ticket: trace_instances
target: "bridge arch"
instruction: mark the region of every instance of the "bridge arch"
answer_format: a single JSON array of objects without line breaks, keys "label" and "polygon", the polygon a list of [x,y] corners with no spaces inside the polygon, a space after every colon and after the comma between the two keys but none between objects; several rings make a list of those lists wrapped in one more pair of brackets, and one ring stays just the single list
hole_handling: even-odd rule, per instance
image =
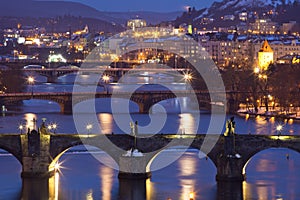
[{"label": "bridge arch", "polygon": [[[175,162],[179,159],[181,159],[182,156],[192,151],[197,151],[198,160],[199,159],[204,159],[209,162],[210,162],[210,165],[217,169],[216,164],[209,156],[202,152],[199,148],[192,145],[188,146],[173,146],[166,148],[160,150],[156,152],[148,162],[147,166],[146,167],[146,171],[150,172],[151,171],[161,169]],[[170,159],[170,157],[165,157],[162,159],[158,158],[162,155],[167,152],[170,153],[170,152],[174,154],[173,155]],[[157,163],[157,166],[153,166],[153,165]],[[160,161],[164,162],[163,164],[161,163],[160,162]],[[158,159],[161,159],[157,161],[154,161]]]},{"label": "bridge arch", "polygon": [[[99,111],[100,109],[100,113],[111,113],[112,111],[111,106],[122,106],[122,101],[129,100],[125,98],[103,98],[99,97],[94,99],[92,97],[90,98],[82,99],[75,103],[73,110],[75,107],[76,111],[76,112],[80,112],[82,110],[86,112],[90,110],[94,112],[94,110],[91,110],[95,108],[92,108],[89,103],[92,101],[95,101],[95,107],[96,111]],[[133,111],[134,112],[139,111],[139,105],[134,101],[130,100],[130,105],[129,109]]]},{"label": "bridge arch", "polygon": [[[116,158],[105,151],[99,147],[95,145],[83,144],[79,142],[75,142],[77,143],[74,143],[65,149],[55,157],[54,157],[49,166],[49,171],[51,171],[56,168],[56,164],[62,165],[61,167],[63,168],[63,162],[58,162],[61,157],[66,153],[71,150],[75,148],[81,148],[77,150],[73,150],[76,152],[82,152],[82,151],[90,154],[96,159],[105,165],[108,165],[107,162],[109,162],[109,168],[110,167],[114,169],[118,169],[118,160],[115,160]],[[100,152],[106,154],[104,155],[109,157],[109,161],[101,161],[101,157],[98,156],[99,151]],[[97,150],[96,152],[94,151]]]},{"label": "bridge arch", "polygon": [[[38,108],[40,108],[44,111],[46,108],[47,112],[60,112],[61,108],[61,107],[60,103],[54,100],[50,99],[49,100],[42,98],[34,98],[32,99],[24,100],[22,104],[28,106],[28,109],[35,109],[34,112],[38,112]],[[31,106],[31,103],[30,101],[35,101],[32,105],[41,105],[39,106]]]},{"label": "bridge arch", "polygon": [[[278,146],[280,147],[266,147],[255,151],[250,154],[249,153],[248,159],[244,159],[243,168],[243,174],[246,174],[246,170],[248,165],[253,159],[255,157],[269,150],[274,150],[276,151],[285,149],[299,154],[299,158],[300,156],[300,150],[296,148],[290,147],[282,147]],[[289,159],[290,155],[282,155],[286,157],[286,159]]]},{"label": "bridge arch", "polygon": [[20,165],[24,164],[22,163],[22,159],[21,159],[19,154],[18,156],[18,153],[12,149],[7,147],[0,144],[0,151],[3,150],[1,151],[6,151],[4,152],[0,152],[0,153],[6,153],[11,154],[14,159],[17,160]]},{"label": "bridge arch", "polygon": [[19,162],[22,166],[23,163],[22,158],[23,152],[22,154],[21,140],[19,135],[11,135],[1,138],[0,136],[0,149],[2,149],[13,155]]}]

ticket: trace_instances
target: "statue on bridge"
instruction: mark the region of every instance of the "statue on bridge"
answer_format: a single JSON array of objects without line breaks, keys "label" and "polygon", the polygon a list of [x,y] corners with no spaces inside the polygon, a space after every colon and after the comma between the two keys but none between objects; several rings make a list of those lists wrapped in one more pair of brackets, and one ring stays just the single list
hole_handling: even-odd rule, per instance
[{"label": "statue on bridge", "polygon": [[144,155],[138,150],[137,145],[138,126],[138,122],[136,120],[133,124],[133,122],[130,122],[130,128],[131,130],[130,135],[134,137],[134,140],[133,147],[124,154],[123,156],[128,157],[140,157]]},{"label": "statue on bridge", "polygon": [[234,117],[231,117],[230,119],[226,121],[226,130],[224,134],[225,138],[224,145],[224,152],[227,157],[241,158],[240,154],[237,153],[235,149],[235,124]]},{"label": "statue on bridge", "polygon": [[230,119],[226,121],[226,130],[224,134],[224,136],[231,136],[235,134],[235,124],[234,117],[231,117]]},{"label": "statue on bridge", "polygon": [[134,135],[134,137],[138,135],[138,123],[136,120],[135,123],[131,122],[130,121],[131,134],[133,137]]}]

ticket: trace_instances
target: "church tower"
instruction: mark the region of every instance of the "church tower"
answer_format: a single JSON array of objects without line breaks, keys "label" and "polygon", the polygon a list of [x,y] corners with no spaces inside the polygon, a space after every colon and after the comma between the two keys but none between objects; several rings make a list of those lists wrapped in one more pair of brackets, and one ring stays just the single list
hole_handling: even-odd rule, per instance
[{"label": "church tower", "polygon": [[267,41],[268,40],[265,40],[261,48],[258,53],[258,66],[261,71],[267,70],[269,65],[269,64],[273,63],[274,59],[274,53],[271,47]]}]

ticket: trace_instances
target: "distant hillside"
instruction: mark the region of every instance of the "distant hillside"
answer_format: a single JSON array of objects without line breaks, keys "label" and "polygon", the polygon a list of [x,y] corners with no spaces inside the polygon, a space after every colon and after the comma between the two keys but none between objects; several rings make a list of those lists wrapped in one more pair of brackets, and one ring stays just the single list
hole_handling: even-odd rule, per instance
[{"label": "distant hillside", "polygon": [[[180,25],[185,23],[192,22],[194,27],[201,28],[206,27],[210,28],[217,27],[225,27],[234,26],[241,22],[239,19],[239,14],[242,12],[246,12],[248,16],[248,22],[252,22],[258,18],[269,18],[273,21],[280,23],[292,21],[296,21],[300,24],[300,17],[299,12],[300,8],[300,4],[298,0],[293,0],[289,1],[283,0],[224,0],[220,2],[214,2],[211,7],[199,10],[192,9],[189,14],[186,12],[181,15],[174,20],[169,22],[176,26]],[[224,16],[234,16],[234,20],[225,20]]]},{"label": "distant hillside", "polygon": [[127,20],[134,17],[138,16],[144,19],[151,24],[156,24],[162,21],[167,21],[174,20],[177,16],[181,14],[180,12],[164,13],[146,12],[126,12],[122,13],[114,12],[112,13],[99,11],[91,7],[78,3],[74,2],[54,1],[45,1],[23,0],[9,0],[4,2],[4,6],[0,6],[0,16],[25,17],[54,17],[67,15],[76,16],[99,19],[110,23],[114,23],[124,25]]},{"label": "distant hillside", "polygon": [[90,32],[97,32],[101,31],[113,33],[117,33],[126,30],[123,26],[98,19],[93,18],[77,17],[66,15],[52,18],[48,17],[41,17],[37,18],[33,17],[0,17],[0,30],[8,28],[17,28],[17,25],[20,24],[23,26],[41,27],[45,28],[47,32],[63,32],[81,30],[87,25],[88,25]]}]

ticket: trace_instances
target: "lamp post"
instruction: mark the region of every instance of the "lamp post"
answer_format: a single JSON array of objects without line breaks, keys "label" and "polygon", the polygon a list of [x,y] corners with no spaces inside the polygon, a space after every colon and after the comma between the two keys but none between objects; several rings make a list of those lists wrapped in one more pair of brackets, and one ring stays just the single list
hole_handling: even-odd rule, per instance
[{"label": "lamp post", "polygon": [[261,70],[259,67],[255,67],[254,69],[254,73],[256,76],[258,80],[257,83],[260,88],[261,92],[262,92],[262,96],[260,100],[261,107],[264,104],[266,108],[266,112],[270,111],[269,110],[268,105],[269,100],[268,96],[271,96],[268,93],[268,72],[266,71]]},{"label": "lamp post", "polygon": [[33,89],[34,81],[35,81],[34,77],[30,76],[29,76],[27,80],[28,82],[31,86],[31,94],[33,97]]},{"label": "lamp post", "polygon": [[93,125],[89,123],[89,124],[86,125],[86,129],[88,133],[88,137],[89,135],[90,134],[93,127]]},{"label": "lamp post", "polygon": [[283,126],[279,124],[279,125],[276,126],[276,130],[278,133],[278,135],[281,135],[281,131],[283,130]]},{"label": "lamp post", "polygon": [[22,134],[23,128],[24,128],[22,124],[20,124],[18,128],[20,130],[20,134]]},{"label": "lamp post", "polygon": [[51,131],[52,127],[50,123],[47,127],[48,130]]},{"label": "lamp post", "polygon": [[108,86],[107,83],[109,82],[110,78],[108,75],[103,75],[102,80],[103,78],[104,84],[104,92],[106,90],[107,95],[109,92]]},{"label": "lamp post", "polygon": [[184,74],[184,78],[183,76],[186,86],[186,91],[188,88],[188,83],[190,83],[192,79],[192,75],[188,73]]},{"label": "lamp post", "polygon": [[55,133],[56,129],[57,129],[57,124],[55,123],[52,124],[53,133]]}]

